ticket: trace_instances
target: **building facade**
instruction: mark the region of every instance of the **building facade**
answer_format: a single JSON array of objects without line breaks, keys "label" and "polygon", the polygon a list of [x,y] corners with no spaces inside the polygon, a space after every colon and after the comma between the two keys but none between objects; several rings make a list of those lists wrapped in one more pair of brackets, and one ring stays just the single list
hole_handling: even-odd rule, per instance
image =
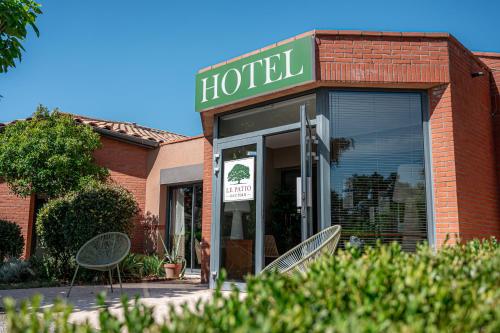
[{"label": "building facade", "polygon": [[[78,116],[74,120],[93,127],[100,134],[103,145],[95,154],[96,161],[110,170],[111,178],[132,192],[140,207],[132,242],[134,252],[161,252],[157,237],[162,234],[169,245],[180,236],[188,272],[201,273],[202,282],[213,284],[223,268],[230,282],[240,283],[246,274],[256,274],[274,259],[307,237],[331,225],[342,225],[341,247],[354,236],[366,244],[399,242],[404,250],[414,251],[419,243],[426,241],[436,248],[462,240],[500,235],[500,163],[500,53],[471,52],[450,34],[314,30],[199,71],[196,77],[196,109],[200,114],[204,135],[192,138],[146,128],[129,123],[109,122]],[[27,241],[25,256],[31,254],[37,198],[20,199],[9,194],[7,186],[0,182],[0,218],[18,222]]]},{"label": "building facade", "polygon": [[257,273],[274,258],[313,233],[332,224],[340,224],[343,228],[342,244],[354,235],[366,243],[398,241],[408,251],[415,250],[417,242],[426,241],[438,248],[444,244],[479,237],[500,236],[499,157],[499,99],[498,94],[500,55],[492,53],[473,53],[448,33],[412,33],[315,30],[201,70],[197,76],[196,106],[202,120],[204,135],[203,216],[202,232],[207,255],[203,257],[202,278],[212,284],[222,268],[226,270],[230,281],[242,281],[244,275]]}]

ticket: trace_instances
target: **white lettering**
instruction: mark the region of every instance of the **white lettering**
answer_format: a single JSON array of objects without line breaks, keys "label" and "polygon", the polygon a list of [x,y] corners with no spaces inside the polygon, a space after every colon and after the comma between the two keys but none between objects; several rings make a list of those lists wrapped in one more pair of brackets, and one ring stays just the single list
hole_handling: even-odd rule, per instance
[{"label": "white lettering", "polygon": [[296,74],[292,74],[291,69],[291,55],[292,49],[290,49],[288,50],[283,52],[285,56],[285,74],[284,79],[303,74],[303,64],[300,69]]},{"label": "white lettering", "polygon": [[[223,75],[221,83],[221,88],[224,94],[228,95],[232,95],[240,88],[241,82],[241,74],[237,69],[233,68],[231,68]],[[226,83],[226,79],[229,73],[233,71],[236,75],[236,84],[233,91],[231,93],[227,91]]]},{"label": "white lettering", "polygon": [[214,84],[212,86],[208,87],[207,86],[207,79],[209,78],[203,78],[202,81],[202,103],[203,103],[208,101],[206,94],[207,96],[207,90],[209,89],[213,89],[214,94],[212,99],[216,99],[219,98],[218,93],[218,81],[219,73],[217,73],[212,76],[214,80]]},{"label": "white lettering", "polygon": [[246,67],[249,67],[249,74],[250,72],[249,80],[249,84],[248,89],[251,89],[256,87],[255,82],[255,78],[254,80],[255,74],[254,76],[255,64],[257,63],[261,65],[262,65],[262,59],[261,59],[245,64],[242,67],[242,71],[244,71]]},{"label": "white lettering", "polygon": [[265,75],[266,79],[264,83],[265,85],[271,83],[278,81],[282,79],[282,73],[280,73],[279,77],[275,79],[271,79],[271,74],[274,74],[276,71],[276,64],[274,61],[271,66],[271,61],[273,57],[276,57],[279,61],[280,59],[280,54],[275,54],[268,57],[264,58],[265,66]]}]

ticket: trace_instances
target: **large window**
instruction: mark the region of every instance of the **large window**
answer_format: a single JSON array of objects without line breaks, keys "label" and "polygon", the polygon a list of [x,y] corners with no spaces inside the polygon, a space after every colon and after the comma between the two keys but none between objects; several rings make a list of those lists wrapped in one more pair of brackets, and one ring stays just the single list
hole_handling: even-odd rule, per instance
[{"label": "large window", "polygon": [[357,236],[367,244],[374,244],[377,239],[384,243],[395,241],[399,242],[405,250],[414,251],[417,243],[427,239],[427,223],[423,127],[421,95],[417,93],[343,92],[330,92],[331,138],[330,146],[331,156],[331,184],[332,224],[339,224],[343,227],[342,234],[343,245],[352,236]]}]

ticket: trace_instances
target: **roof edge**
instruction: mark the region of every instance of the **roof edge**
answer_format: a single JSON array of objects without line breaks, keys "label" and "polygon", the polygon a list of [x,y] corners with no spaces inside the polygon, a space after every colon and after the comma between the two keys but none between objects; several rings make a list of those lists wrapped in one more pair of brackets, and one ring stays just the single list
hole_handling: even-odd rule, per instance
[{"label": "roof edge", "polygon": [[196,72],[199,74],[211,70],[244,58],[270,49],[307,36],[315,36],[319,35],[328,36],[351,36],[374,37],[390,37],[413,38],[425,38],[446,39],[454,43],[474,57],[476,61],[481,67],[488,68],[481,60],[477,58],[478,53],[470,50],[461,43],[458,39],[448,32],[403,32],[381,31],[351,30],[322,30],[316,29],[314,30],[310,30],[292,37],[244,54],[215,64],[201,69]]},{"label": "roof edge", "polygon": [[182,139],[166,142],[165,142],[159,144],[160,148],[162,146],[179,143],[183,142],[190,141],[202,138],[204,138],[204,135],[202,134],[194,136],[184,138]]},{"label": "roof edge", "polygon": [[[156,148],[160,145],[158,142],[146,139],[144,139],[130,135],[121,133],[103,128],[98,127],[94,126],[90,126],[94,131],[100,134],[122,142],[129,143],[136,145],[142,146],[148,148]],[[87,126],[89,125],[84,125]]]},{"label": "roof edge", "polygon": [[473,54],[479,57],[497,58],[500,58],[500,52],[488,52],[476,51],[472,51]]}]

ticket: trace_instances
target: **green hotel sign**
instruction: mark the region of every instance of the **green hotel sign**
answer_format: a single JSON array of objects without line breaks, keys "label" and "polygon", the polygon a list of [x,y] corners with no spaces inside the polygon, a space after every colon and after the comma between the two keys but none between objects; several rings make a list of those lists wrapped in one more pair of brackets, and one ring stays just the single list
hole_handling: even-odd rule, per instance
[{"label": "green hotel sign", "polygon": [[202,111],[238,101],[252,97],[276,91],[313,81],[315,77],[314,66],[314,40],[311,35],[258,53],[201,73],[196,74],[196,111]]}]

